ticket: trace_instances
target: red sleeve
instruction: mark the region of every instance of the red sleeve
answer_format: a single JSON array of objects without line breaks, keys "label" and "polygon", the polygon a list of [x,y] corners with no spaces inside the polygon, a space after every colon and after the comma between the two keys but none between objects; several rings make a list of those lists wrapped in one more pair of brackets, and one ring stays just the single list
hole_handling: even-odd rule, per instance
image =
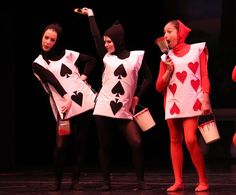
[{"label": "red sleeve", "polygon": [[210,83],[208,75],[208,51],[206,47],[202,53],[201,52],[200,59],[200,67],[201,81],[202,83],[201,82],[203,92],[208,93],[210,93]]},{"label": "red sleeve", "polygon": [[163,93],[166,88],[167,84],[163,79],[164,78],[162,78],[166,70],[166,66],[164,62],[162,61],[161,60],[160,64],[158,76],[156,82],[156,91],[160,93]]},{"label": "red sleeve", "polygon": [[236,81],[236,64],[235,66],[232,73],[232,79],[235,83]]},{"label": "red sleeve", "polygon": [[164,96],[163,102],[164,110],[165,110],[166,94],[166,88],[167,84],[162,78],[166,70],[166,65],[162,60],[160,63],[158,76],[156,82],[156,90],[158,93],[162,93]]}]

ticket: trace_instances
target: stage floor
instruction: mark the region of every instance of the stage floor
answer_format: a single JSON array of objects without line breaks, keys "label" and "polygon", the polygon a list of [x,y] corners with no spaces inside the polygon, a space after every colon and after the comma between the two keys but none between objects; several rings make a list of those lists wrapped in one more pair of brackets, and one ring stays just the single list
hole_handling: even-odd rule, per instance
[{"label": "stage floor", "polygon": [[209,191],[195,193],[194,191],[197,181],[196,171],[192,168],[184,168],[184,174],[183,172],[185,188],[186,190],[174,193],[167,193],[165,189],[172,184],[173,180],[172,169],[148,169],[145,173],[145,178],[147,183],[151,188],[151,190],[139,191],[132,191],[136,184],[135,176],[133,172],[129,170],[128,171],[122,170],[117,170],[112,173],[111,183],[112,187],[111,191],[105,192],[96,190],[102,183],[102,179],[98,170],[87,170],[83,172],[80,180],[80,184],[83,188],[83,190],[70,190],[70,168],[66,168],[65,174],[63,178],[61,191],[54,192],[54,178],[52,170],[48,168],[31,168],[23,170],[6,172],[6,171],[0,173],[0,195],[11,195],[15,194],[26,195],[46,195],[50,194],[55,195],[59,194],[68,195],[135,195],[162,195],[166,194],[177,195],[229,195],[236,195],[236,162],[228,163],[223,162],[216,165],[213,163],[207,165],[207,173],[210,187]]}]

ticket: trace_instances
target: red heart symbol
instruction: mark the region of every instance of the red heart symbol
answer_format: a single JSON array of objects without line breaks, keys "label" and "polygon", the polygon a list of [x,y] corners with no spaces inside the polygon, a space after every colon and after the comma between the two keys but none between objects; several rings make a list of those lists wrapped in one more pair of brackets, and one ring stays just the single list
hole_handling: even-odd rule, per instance
[{"label": "red heart symbol", "polygon": [[193,107],[193,109],[194,111],[201,110],[201,106],[202,104],[199,99],[197,99]]},{"label": "red heart symbol", "polygon": [[177,86],[174,82],[173,86],[171,83],[169,86],[169,88],[173,95],[175,94],[177,87]]},{"label": "red heart symbol", "polygon": [[180,80],[183,84],[187,76],[187,72],[186,71],[182,71],[182,73],[178,72],[177,71],[176,76],[178,78],[179,82]]},{"label": "red heart symbol", "polygon": [[170,111],[171,116],[172,115],[176,113],[177,114],[181,113],[180,112],[180,111],[177,105],[174,103]]},{"label": "red heart symbol", "polygon": [[198,62],[192,63],[191,61],[188,65],[188,66],[193,73],[195,74],[198,68],[199,64]]},{"label": "red heart symbol", "polygon": [[197,92],[198,89],[200,84],[200,80],[198,79],[196,80],[191,80],[191,84],[194,90]]}]

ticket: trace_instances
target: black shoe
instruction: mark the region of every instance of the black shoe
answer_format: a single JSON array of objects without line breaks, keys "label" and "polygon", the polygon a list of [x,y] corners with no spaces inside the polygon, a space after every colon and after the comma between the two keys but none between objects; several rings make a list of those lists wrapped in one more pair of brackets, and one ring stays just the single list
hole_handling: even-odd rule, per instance
[{"label": "black shoe", "polygon": [[55,185],[54,191],[60,191],[61,187],[61,180],[56,180]]},{"label": "black shoe", "polygon": [[77,179],[72,179],[70,188],[71,190],[75,190],[76,184],[80,181]]},{"label": "black shoe", "polygon": [[79,186],[79,179],[78,178],[76,179],[72,179],[71,185],[70,189],[73,190],[79,190],[80,191],[84,189],[80,184]]},{"label": "black shoe", "polygon": [[104,191],[110,191],[111,188],[110,183],[104,183],[102,186],[97,189],[97,190]]},{"label": "black shoe", "polygon": [[139,181],[137,185],[133,190],[133,191],[144,190],[151,190],[151,187],[147,186],[147,184],[143,181]]}]

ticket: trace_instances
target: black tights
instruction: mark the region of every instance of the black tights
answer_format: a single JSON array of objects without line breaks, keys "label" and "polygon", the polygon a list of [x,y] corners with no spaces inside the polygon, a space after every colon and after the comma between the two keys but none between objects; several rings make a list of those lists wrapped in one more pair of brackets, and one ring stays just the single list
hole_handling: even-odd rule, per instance
[{"label": "black tights", "polygon": [[115,119],[107,117],[101,116],[95,116],[95,120],[98,131],[99,143],[99,155],[101,167],[103,174],[104,180],[110,180],[110,151],[112,140],[112,131],[116,128],[118,127],[126,139],[132,150],[132,158],[138,182],[139,181],[143,181],[144,179],[144,175],[142,147],[142,143],[140,131],[139,127],[135,124],[135,122],[131,120],[121,119]]},{"label": "black tights", "polygon": [[74,166],[72,174],[72,179],[76,179],[79,177],[81,169],[81,164],[83,163],[85,150],[86,145],[88,128],[90,127],[92,115],[91,111],[87,111],[87,112],[81,114],[70,119],[70,123],[72,132],[72,134],[68,136],[68,135],[61,136],[56,133],[56,143],[54,155],[54,160],[56,179],[60,181],[62,178],[64,165],[65,163],[66,151],[69,139],[73,139],[74,153],[73,160]]}]

